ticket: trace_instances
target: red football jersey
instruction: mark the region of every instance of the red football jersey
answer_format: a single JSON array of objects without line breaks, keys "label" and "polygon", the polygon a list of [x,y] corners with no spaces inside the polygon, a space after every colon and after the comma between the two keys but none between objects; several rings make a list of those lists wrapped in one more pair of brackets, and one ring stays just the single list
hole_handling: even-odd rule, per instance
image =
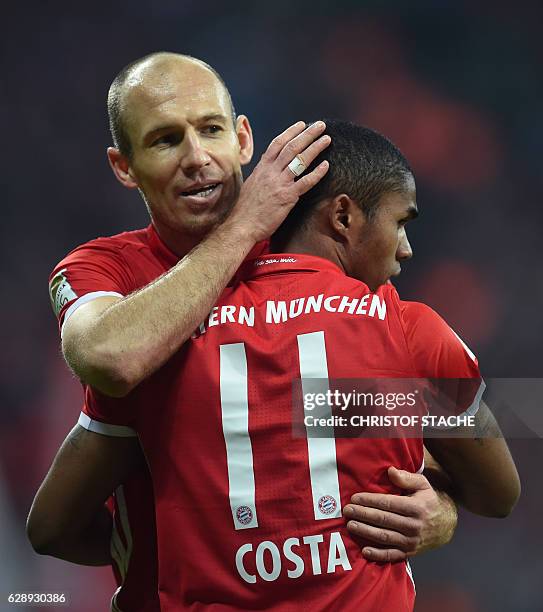
[{"label": "red football jersey", "polygon": [[[180,260],[161,240],[151,224],[145,229],[121,233],[115,236],[93,240],[73,250],[55,267],[50,278],[50,296],[53,308],[58,318],[60,332],[66,319],[81,305],[95,298],[109,295],[123,297],[145,286],[173,267]],[[152,487],[148,470],[144,469],[139,473],[135,474],[116,491],[109,504],[114,516],[114,529],[111,547],[114,571],[119,587],[112,598],[112,610],[128,610],[136,612],[158,612],[156,534]],[[251,255],[256,256],[263,252],[268,245],[264,244],[256,246]]]},{"label": "red football jersey", "polygon": [[429,307],[401,301],[392,285],[384,285],[373,295],[364,284],[346,276],[336,265],[318,257],[295,255],[268,255],[247,265],[244,279],[227,289],[193,338],[162,368],[122,400],[113,400],[88,389],[80,425],[110,435],[126,435],[130,427],[140,438],[150,468],[154,490],[158,541],[160,609],[164,610],[297,610],[301,604],[312,610],[412,611],[415,592],[408,564],[370,564],[361,555],[360,544],[347,533],[341,509],[357,491],[397,493],[386,474],[390,465],[413,472],[421,469],[423,458],[422,437],[377,439],[293,436],[293,380],[301,378],[303,390],[321,388],[331,379],[444,377],[479,378],[478,368],[452,330]]}]

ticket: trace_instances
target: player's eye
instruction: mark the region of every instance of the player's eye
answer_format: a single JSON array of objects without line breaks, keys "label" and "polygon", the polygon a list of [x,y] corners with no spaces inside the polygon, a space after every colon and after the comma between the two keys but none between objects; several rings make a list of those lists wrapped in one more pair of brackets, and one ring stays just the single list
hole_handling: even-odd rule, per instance
[{"label": "player's eye", "polygon": [[162,146],[160,145],[168,146],[172,146],[180,142],[180,135],[173,133],[169,134],[165,134],[156,139],[153,143],[153,146]]},{"label": "player's eye", "polygon": [[201,129],[204,134],[213,135],[218,133],[224,131],[222,127],[222,126],[216,124],[212,124],[206,126]]},{"label": "player's eye", "polygon": [[398,227],[403,227],[405,226],[412,221],[417,218],[417,215],[409,214],[408,215],[398,220]]}]

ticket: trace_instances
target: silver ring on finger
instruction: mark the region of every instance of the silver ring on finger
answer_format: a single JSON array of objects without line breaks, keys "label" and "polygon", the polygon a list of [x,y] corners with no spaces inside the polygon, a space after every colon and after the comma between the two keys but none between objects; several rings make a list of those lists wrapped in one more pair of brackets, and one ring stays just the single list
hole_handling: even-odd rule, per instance
[{"label": "silver ring on finger", "polygon": [[300,155],[296,155],[292,161],[287,165],[288,169],[292,172],[295,177],[299,177],[307,168],[302,159]]}]

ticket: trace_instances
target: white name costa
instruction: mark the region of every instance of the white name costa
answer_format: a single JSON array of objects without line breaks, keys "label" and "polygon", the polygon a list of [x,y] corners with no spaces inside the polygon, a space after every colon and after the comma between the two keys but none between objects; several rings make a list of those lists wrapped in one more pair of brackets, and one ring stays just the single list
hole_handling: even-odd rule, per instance
[{"label": "white name costa", "polygon": [[[325,539],[321,534],[306,536],[301,539],[295,537],[287,538],[280,546],[269,540],[260,542],[257,546],[250,543],[242,545],[238,550],[235,557],[236,567],[240,576],[246,582],[253,585],[259,579],[269,582],[277,580],[282,573],[293,579],[299,578],[303,575],[308,573],[303,557],[298,554],[302,548],[307,548],[311,559],[311,564],[309,570],[313,575],[319,575],[323,573],[335,573],[338,567],[349,572],[352,568],[348,558],[345,545],[339,532],[333,532]],[[256,574],[251,572],[246,566],[256,567]],[[321,561],[321,552],[323,557]]]},{"label": "white name costa", "polygon": [[253,327],[257,315],[263,317],[266,324],[279,324],[293,318],[323,311],[334,313],[346,313],[353,316],[377,317],[381,320],[386,319],[386,302],[375,294],[367,294],[359,298],[337,295],[327,296],[320,294],[316,296],[303,297],[289,301],[280,301],[268,300],[264,306],[255,313],[255,306],[250,307],[231,305],[224,305],[214,307],[208,317],[200,326],[193,336],[204,333],[209,327],[233,323]]}]

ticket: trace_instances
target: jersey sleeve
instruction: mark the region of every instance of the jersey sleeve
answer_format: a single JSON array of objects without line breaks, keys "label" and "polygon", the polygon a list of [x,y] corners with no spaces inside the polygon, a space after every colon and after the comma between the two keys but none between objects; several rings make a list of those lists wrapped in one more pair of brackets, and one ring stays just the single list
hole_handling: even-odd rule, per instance
[{"label": "jersey sleeve", "polygon": [[407,344],[418,377],[430,380],[433,391],[432,413],[441,415],[462,414],[471,415],[477,412],[485,386],[481,376],[477,358],[446,322],[434,311],[424,304],[412,302],[401,302],[401,317]]},{"label": "jersey sleeve", "polygon": [[85,390],[85,399],[82,411],[78,420],[79,425],[90,431],[104,435],[116,437],[133,437],[137,436],[136,427],[136,417],[137,411],[130,400],[130,396],[119,398],[112,398],[102,394],[86,385]]},{"label": "jersey sleeve", "polygon": [[64,323],[79,306],[98,297],[107,296],[115,296],[122,297],[128,294],[133,283],[130,272],[122,256],[119,248],[110,240],[105,238],[92,241],[75,249],[56,266],[51,274],[49,281],[49,293],[52,306],[59,322],[60,331]]}]

